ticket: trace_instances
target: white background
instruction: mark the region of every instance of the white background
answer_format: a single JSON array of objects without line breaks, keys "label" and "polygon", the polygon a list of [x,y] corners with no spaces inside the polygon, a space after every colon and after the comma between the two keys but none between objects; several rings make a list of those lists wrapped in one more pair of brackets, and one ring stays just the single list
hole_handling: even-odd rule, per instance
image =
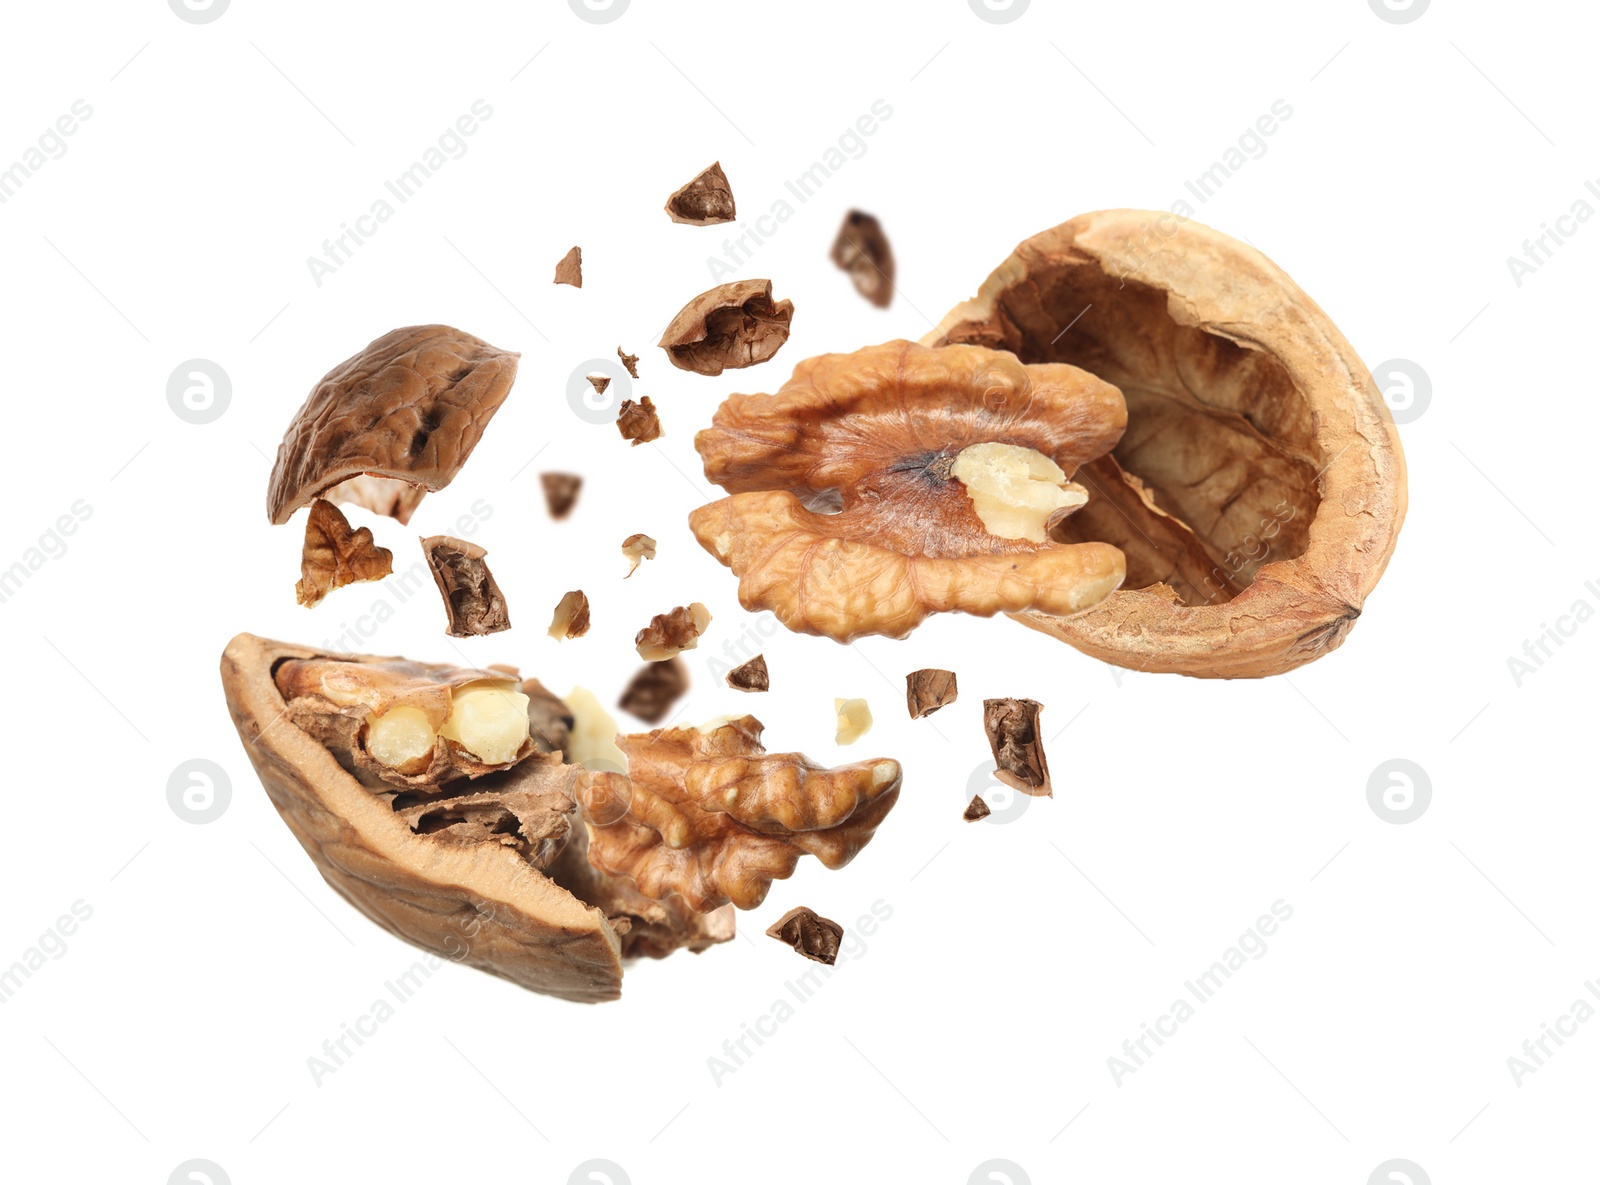
[{"label": "white background", "polygon": [[[0,209],[9,504],[0,527],[0,568],[20,560],[78,499],[93,513],[0,609],[7,655],[10,819],[0,964],[10,965],[80,899],[93,915],[2,1007],[7,1179],[154,1182],[203,1157],[236,1182],[474,1179],[564,1183],[582,1161],[609,1159],[633,1182],[966,1181],[981,1161],[1012,1161],[1011,1180],[1360,1182],[1391,1157],[1415,1161],[1435,1183],[1576,1180],[1591,1172],[1600,1024],[1588,1023],[1518,1086],[1506,1062],[1597,977],[1593,687],[1598,624],[1585,624],[1519,687],[1506,661],[1580,599],[1600,609],[1592,503],[1596,220],[1518,286],[1505,260],[1600,181],[1592,114],[1593,14],[1582,6],[1439,2],[1412,24],[1381,21],[1363,0],[1142,5],[1037,1],[1013,24],[984,23],[963,0],[789,5],[639,0],[614,24],[584,23],[563,3],[234,3],[214,24],[184,23],[161,0],[9,6],[0,87],[0,168],[82,99],[94,114]],[[1432,378],[1431,405],[1403,428],[1412,508],[1391,567],[1342,650],[1285,678],[1232,684],[1116,671],[1005,620],[938,618],[901,643],[766,636],[683,521],[707,497],[691,438],[728,392],[774,389],[805,356],[922,334],[1027,235],[1093,208],[1169,205],[1280,98],[1294,114],[1195,216],[1265,250],[1323,305],[1369,363],[1410,358]],[[755,710],[771,744],[831,763],[887,754],[907,766],[902,799],[866,852],[838,874],[807,861],[719,950],[631,968],[620,1004],[569,1005],[448,965],[318,1086],[306,1063],[416,957],[326,888],[260,791],[225,712],[215,664],[237,630],[323,645],[388,592],[354,585],[309,612],[293,604],[303,521],[269,529],[263,509],[270,454],[315,379],[388,328],[432,320],[523,352],[517,387],[456,483],[426,501],[408,529],[354,510],[409,567],[417,534],[451,531],[471,506],[518,628],[460,649],[613,700],[637,664],[630,639],[651,614],[699,598],[715,612],[683,719]],[[764,211],[879,98],[894,115],[736,274],[767,277],[797,306],[793,337],[773,363],[713,380],[671,369],[652,342],[681,303],[707,287],[727,229],[674,226],[659,210],[668,191],[720,158],[746,219]],[[880,900],[894,911],[864,949],[718,1086],[707,1064],[809,966],[760,931],[794,903],[850,923]],[[986,759],[980,701],[995,694],[1042,700],[1057,791],[1005,825],[962,823],[968,773]],[[1295,910],[1268,946],[1137,1072],[1116,1084],[1106,1063],[1279,898]],[[569,411],[568,373],[621,344],[635,353],[668,435],[636,450]],[[305,264],[480,98],[494,109],[467,147],[320,287]],[[826,254],[850,206],[878,214],[897,250],[900,294],[887,313],[868,306]],[[214,359],[232,379],[232,403],[215,423],[187,424],[166,405],[167,376],[189,358]],[[366,641],[371,650],[456,662],[431,586]],[[195,757],[223,766],[233,799],[215,823],[186,823],[166,803],[168,774]],[[1368,775],[1397,756],[1427,770],[1432,807],[1403,827],[1368,808]],[[762,641],[775,689],[740,698],[707,665],[748,630]],[[959,672],[961,700],[927,721],[905,718],[903,674],[929,664]],[[595,605],[592,634],[558,646],[543,631],[559,594],[580,586]],[[536,475],[551,467],[587,476],[578,513],[550,523]],[[857,746],[833,746],[833,697],[867,696],[878,724]],[[624,585],[620,539],[638,530],[660,539],[660,557]],[[584,289],[552,286],[553,264],[576,242],[584,248]]]}]

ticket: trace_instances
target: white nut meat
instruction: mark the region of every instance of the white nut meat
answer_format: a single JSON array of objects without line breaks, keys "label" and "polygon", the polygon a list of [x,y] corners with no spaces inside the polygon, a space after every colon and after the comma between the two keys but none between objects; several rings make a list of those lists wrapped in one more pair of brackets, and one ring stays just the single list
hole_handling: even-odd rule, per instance
[{"label": "white nut meat", "polygon": [[518,690],[515,682],[486,682],[467,684],[453,692],[451,714],[440,729],[440,735],[457,742],[473,756],[485,764],[500,764],[512,761],[529,737],[529,696]]},{"label": "white nut meat", "polygon": [[996,443],[982,443],[961,450],[952,466],[951,475],[963,483],[976,513],[992,536],[1043,543],[1050,520],[1081,508],[1088,500],[1087,489],[1068,480],[1064,471],[1046,455],[1032,449]]},{"label": "white nut meat", "polygon": [[861,698],[847,699],[837,698],[834,700],[837,720],[836,743],[840,745],[851,744],[867,733],[873,725],[872,717],[866,700]]}]

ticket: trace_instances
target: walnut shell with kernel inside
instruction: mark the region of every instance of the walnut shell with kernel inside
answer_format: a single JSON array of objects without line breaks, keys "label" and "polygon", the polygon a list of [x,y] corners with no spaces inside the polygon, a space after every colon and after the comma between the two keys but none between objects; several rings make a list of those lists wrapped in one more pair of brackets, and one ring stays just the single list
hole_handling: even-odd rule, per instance
[{"label": "walnut shell with kernel inside", "polygon": [[1025,363],[1066,363],[1084,368],[1120,389],[1128,407],[1128,430],[1110,454],[1085,466],[1076,477],[1091,491],[1088,505],[1056,526],[1054,538],[1114,542],[1127,557],[1127,581],[1099,605],[1071,619],[1027,610],[1015,618],[1105,661],[1134,669],[1213,677],[1265,676],[1294,669],[1341,645],[1392,555],[1406,508],[1405,464],[1395,424],[1368,370],[1322,309],[1262,253],[1221,233],[1173,214],[1113,209],[1081,216],[1027,240],[987,279],[974,299],[956,307],[923,341],[931,346],[965,343],[1012,352]]}]

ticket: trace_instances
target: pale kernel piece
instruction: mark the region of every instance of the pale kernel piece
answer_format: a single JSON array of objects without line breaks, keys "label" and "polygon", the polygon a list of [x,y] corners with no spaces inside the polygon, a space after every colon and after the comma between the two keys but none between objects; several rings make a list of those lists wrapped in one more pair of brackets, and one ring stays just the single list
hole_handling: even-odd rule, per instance
[{"label": "pale kernel piece", "polygon": [[586,595],[580,590],[572,590],[564,595],[555,609],[548,635],[557,641],[583,636],[590,629],[590,607]]},{"label": "pale kernel piece", "polygon": [[576,685],[563,699],[574,717],[570,733],[570,751],[564,755],[569,763],[581,765],[592,771],[622,773],[627,771],[627,760],[616,743],[618,732],[617,724],[593,692]]},{"label": "pale kernel piece", "polygon": [[457,742],[470,754],[486,764],[503,764],[513,761],[529,736],[529,696],[517,690],[514,682],[487,683],[467,684],[453,693],[451,714],[440,728],[440,735]]},{"label": "pale kernel piece", "polygon": [[427,768],[435,749],[436,735],[427,715],[415,706],[401,705],[369,721],[366,742],[367,752],[379,762],[402,773],[415,774]]},{"label": "pale kernel piece", "polygon": [[656,559],[657,543],[655,539],[643,534],[636,533],[626,538],[621,545],[622,554],[629,560],[630,566],[625,578],[631,577],[638,568],[642,559]]},{"label": "pale kernel piece", "polygon": [[1040,543],[1046,542],[1046,526],[1088,503],[1088,490],[1067,480],[1065,472],[1047,456],[1032,449],[998,443],[981,443],[964,448],[956,457],[950,475],[963,483],[977,515],[989,532],[998,537]]},{"label": "pale kernel piece", "polygon": [[852,699],[836,698],[834,702],[837,720],[836,743],[840,745],[851,744],[867,733],[872,727],[872,716],[866,700],[858,698]]}]

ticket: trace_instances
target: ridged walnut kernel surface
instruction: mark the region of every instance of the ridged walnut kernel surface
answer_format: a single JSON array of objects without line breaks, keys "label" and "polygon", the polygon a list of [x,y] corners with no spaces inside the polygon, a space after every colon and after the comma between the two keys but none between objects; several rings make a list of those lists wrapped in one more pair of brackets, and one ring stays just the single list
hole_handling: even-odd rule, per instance
[{"label": "ridged walnut kernel surface", "polygon": [[845,866],[867,843],[897,799],[901,784],[900,764],[888,759],[869,760],[827,770],[798,754],[768,754],[760,742],[762,724],[748,715],[710,729],[671,728],[617,738],[628,760],[628,775],[594,771],[580,776],[576,797],[587,828],[590,863],[611,875],[629,878],[648,897],[664,900],[677,896],[701,914],[728,903],[740,909],[753,909],[764,900],[773,880],[791,876],[803,854],[815,855],[829,870]]},{"label": "ridged walnut kernel surface", "polygon": [[[776,395],[730,395],[695,441],[708,478],[732,495],[694,511],[689,524],[700,543],[738,576],[740,603],[749,610],[771,609],[789,629],[849,641],[869,633],[902,637],[932,613],[955,611],[984,616],[1029,610],[1068,615],[1092,607],[1121,584],[1125,565],[1117,547],[1097,541],[1068,544],[1001,538],[987,531],[961,482],[950,477],[955,458],[967,446],[994,443],[1038,451],[1070,475],[1117,444],[1127,421],[1122,397],[1115,387],[1076,367],[1057,364],[1026,366],[1006,352],[968,347],[936,349],[897,340],[844,355],[825,355],[803,361]],[[832,498],[843,507],[831,515],[807,509]]]},{"label": "ridged walnut kernel surface", "polygon": [[406,524],[424,492],[440,490],[453,479],[472,452],[488,422],[507,397],[516,375],[519,356],[446,325],[399,328],[377,339],[323,377],[292,420],[279,447],[269,484],[267,508],[271,523],[281,524],[319,495],[335,502],[352,501]]},{"label": "ridged walnut kernel surface", "polygon": [[1097,607],[1067,620],[1036,609],[1016,613],[1017,619],[1105,661],[1138,669],[1211,677],[1262,676],[1289,671],[1340,646],[1394,550],[1407,502],[1405,466],[1397,430],[1368,370],[1323,310],[1262,253],[1212,229],[1167,213],[1111,209],[1078,217],[1026,240],[985,282],[974,299],[955,308],[923,342],[931,346],[966,343],[1011,351],[1026,364],[1070,363],[1117,385],[1127,402],[1130,427],[1111,455],[1088,464],[1076,477],[1091,493],[1089,505],[1059,525],[1055,538],[1116,542],[1127,555],[1127,582]]}]

